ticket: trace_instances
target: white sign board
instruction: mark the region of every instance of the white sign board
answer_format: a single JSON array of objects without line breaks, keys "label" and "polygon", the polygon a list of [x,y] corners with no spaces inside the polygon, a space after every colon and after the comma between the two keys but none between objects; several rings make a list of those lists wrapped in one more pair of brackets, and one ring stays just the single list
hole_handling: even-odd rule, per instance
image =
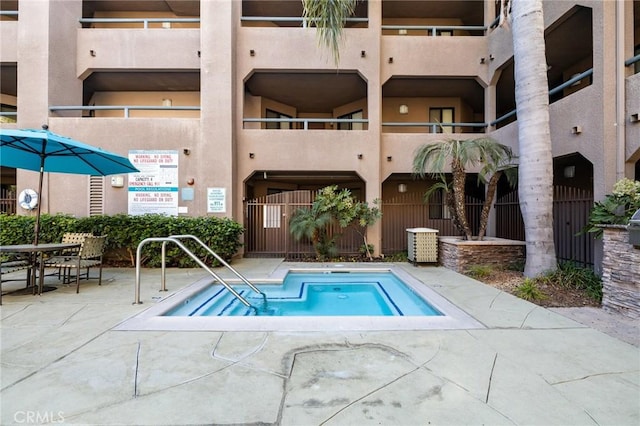
[{"label": "white sign board", "polygon": [[207,188],[207,213],[226,213],[226,188]]},{"label": "white sign board", "polygon": [[162,214],[172,216],[178,216],[178,158],[178,151],[172,150],[130,150],[128,159],[141,171],[137,173],[130,173],[128,185],[128,213],[132,215],[153,214]]}]

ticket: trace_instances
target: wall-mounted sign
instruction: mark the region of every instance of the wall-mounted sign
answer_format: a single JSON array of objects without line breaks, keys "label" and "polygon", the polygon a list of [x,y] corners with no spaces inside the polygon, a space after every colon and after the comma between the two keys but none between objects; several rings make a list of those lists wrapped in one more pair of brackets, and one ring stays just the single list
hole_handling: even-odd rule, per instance
[{"label": "wall-mounted sign", "polygon": [[128,213],[132,215],[153,214],[163,214],[171,216],[178,216],[178,151],[172,150],[130,150],[128,159],[141,171],[137,173],[130,173],[128,181]]},{"label": "wall-mounted sign", "polygon": [[207,213],[226,213],[226,188],[207,188]]}]

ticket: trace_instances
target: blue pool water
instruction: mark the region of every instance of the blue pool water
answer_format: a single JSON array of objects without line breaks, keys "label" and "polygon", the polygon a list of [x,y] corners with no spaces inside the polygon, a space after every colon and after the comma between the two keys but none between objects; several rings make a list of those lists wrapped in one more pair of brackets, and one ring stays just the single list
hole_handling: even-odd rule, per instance
[{"label": "blue pool water", "polygon": [[392,272],[340,272],[333,271],[319,273],[297,272],[289,272],[281,285],[261,284],[257,287],[267,295],[266,305],[262,296],[250,290],[247,286],[239,285],[234,287],[255,309],[246,307],[221,285],[213,285],[190,297],[168,311],[163,316],[352,316],[441,316],[441,313],[413,291]]}]

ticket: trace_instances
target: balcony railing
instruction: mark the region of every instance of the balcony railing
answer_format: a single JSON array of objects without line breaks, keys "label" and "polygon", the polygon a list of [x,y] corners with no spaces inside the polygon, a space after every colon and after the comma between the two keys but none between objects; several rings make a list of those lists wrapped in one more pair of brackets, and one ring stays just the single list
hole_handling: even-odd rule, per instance
[{"label": "balcony railing", "polygon": [[[580,82],[583,79],[589,77],[593,75],[593,68],[586,71],[575,76],[558,86],[554,88],[549,91],[549,96],[552,96],[573,85]],[[491,126],[495,126],[500,123],[516,115],[516,110],[512,110],[498,118],[490,123]]]},{"label": "balcony railing", "polygon": [[486,123],[470,123],[466,122],[456,123],[448,123],[426,122],[383,122],[382,125],[384,127],[424,127],[428,129],[430,133],[442,133],[443,128],[451,128],[455,133],[455,128],[459,127],[462,128],[470,128],[474,129],[481,128],[483,133],[485,129],[489,125]]},{"label": "balcony railing", "polygon": [[[62,111],[89,111],[90,113],[94,111],[122,110],[124,118],[130,118],[130,111],[135,110],[158,111],[200,111],[201,107],[199,106],[147,106],[115,105],[113,106],[50,106],[49,109],[51,112]],[[163,116],[158,118],[164,118]]]},{"label": "balcony railing", "polygon": [[[164,26],[161,28],[171,28],[170,24],[174,23],[200,23],[200,18],[82,18],[78,20],[83,26],[85,28],[91,28],[86,25],[90,25],[98,23],[105,24],[112,24],[137,23],[142,24],[143,29],[148,29],[150,23],[158,23]],[[165,27],[165,23],[168,23],[169,25]]]},{"label": "balcony railing", "polygon": [[[303,17],[298,17],[266,16],[242,16],[241,19],[242,22],[267,22],[276,23],[280,22],[285,23],[299,23],[301,28],[308,28],[313,21]],[[346,22],[351,23],[355,23],[368,22],[368,18],[349,17],[351,18],[346,18]]]},{"label": "balcony railing", "polygon": [[487,31],[487,26],[452,26],[442,25],[438,26],[428,25],[381,25],[382,30],[412,31],[424,31],[424,35],[429,35],[434,37],[439,35],[439,32],[446,31],[482,31],[483,33]]},{"label": "balcony railing", "polygon": [[326,124],[337,123],[364,124],[362,125],[368,124],[369,120],[367,119],[350,119],[328,118],[243,118],[243,129],[245,123],[277,123],[281,124],[288,123],[302,123],[303,125],[302,129],[293,127],[289,129],[286,128],[282,129],[273,129],[276,130],[310,130],[309,125],[311,123],[322,123]]}]

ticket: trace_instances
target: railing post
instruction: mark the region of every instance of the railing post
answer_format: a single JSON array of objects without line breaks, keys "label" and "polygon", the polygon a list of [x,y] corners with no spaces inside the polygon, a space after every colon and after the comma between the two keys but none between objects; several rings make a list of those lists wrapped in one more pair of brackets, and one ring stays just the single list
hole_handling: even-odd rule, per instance
[{"label": "railing post", "polygon": [[124,109],[124,118],[129,118],[129,109],[130,108],[126,107]]},{"label": "railing post", "polygon": [[166,247],[167,241],[163,241],[161,249],[161,287],[160,291],[167,291],[166,284]]}]

